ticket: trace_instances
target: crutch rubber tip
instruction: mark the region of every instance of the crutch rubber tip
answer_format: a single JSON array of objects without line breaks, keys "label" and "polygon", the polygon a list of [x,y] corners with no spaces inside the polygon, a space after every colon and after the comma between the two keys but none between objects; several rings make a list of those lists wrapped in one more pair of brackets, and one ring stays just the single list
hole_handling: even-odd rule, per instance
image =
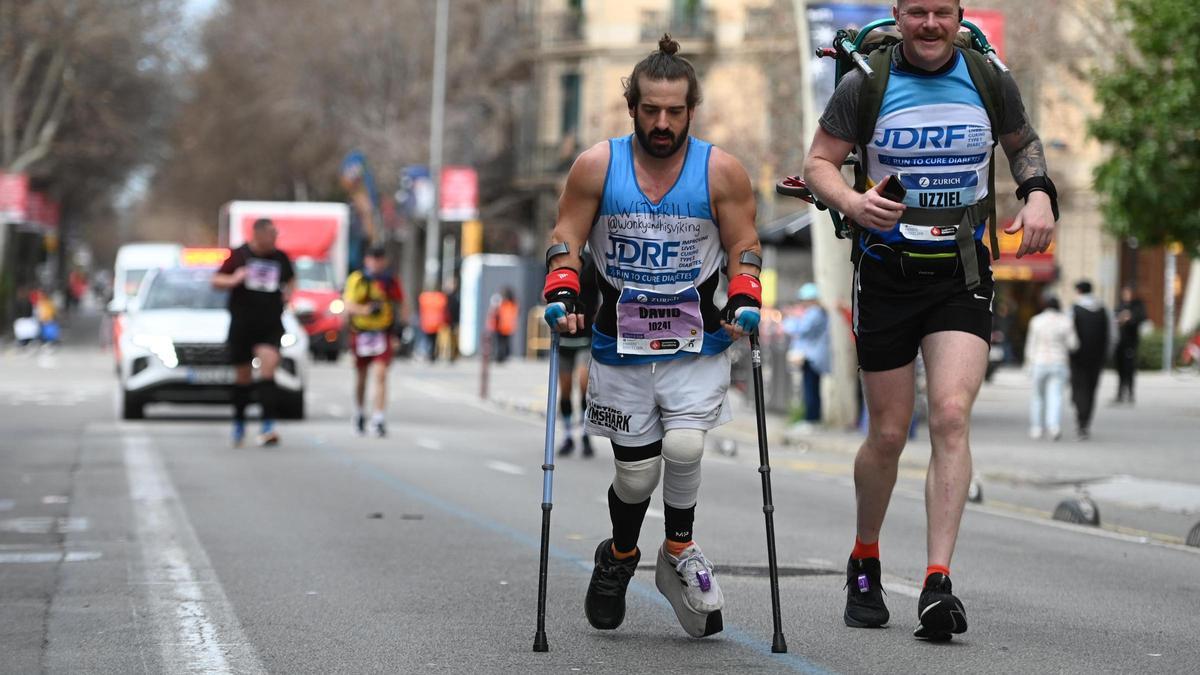
[{"label": "crutch rubber tip", "polygon": [[772,653],[788,653],[786,642],[782,633],[776,633],[773,638],[772,647]]},{"label": "crutch rubber tip", "polygon": [[546,633],[543,631],[538,631],[535,635],[533,647],[533,652],[548,652],[549,650]]}]

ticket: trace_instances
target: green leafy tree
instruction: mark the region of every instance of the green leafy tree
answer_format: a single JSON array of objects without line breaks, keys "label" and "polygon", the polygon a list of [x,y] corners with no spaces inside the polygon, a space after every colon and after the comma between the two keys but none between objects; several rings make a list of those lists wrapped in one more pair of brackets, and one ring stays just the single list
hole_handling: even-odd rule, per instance
[{"label": "green leafy tree", "polygon": [[1118,12],[1128,29],[1130,50],[1116,55],[1114,67],[1097,79],[1096,94],[1104,112],[1090,123],[1091,134],[1111,148],[1111,157],[1096,169],[1096,190],[1102,197],[1110,229],[1119,236],[1135,236],[1149,246],[1178,241],[1193,254],[1200,253],[1200,123],[1200,15],[1193,0],[1118,0]]}]

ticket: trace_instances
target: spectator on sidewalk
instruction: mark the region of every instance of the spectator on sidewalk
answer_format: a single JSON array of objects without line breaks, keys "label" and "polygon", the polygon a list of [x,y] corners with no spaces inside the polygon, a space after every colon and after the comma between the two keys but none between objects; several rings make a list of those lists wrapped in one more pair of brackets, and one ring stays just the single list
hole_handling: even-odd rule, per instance
[{"label": "spectator on sidewalk", "polygon": [[1080,280],[1075,287],[1079,295],[1072,308],[1072,319],[1078,338],[1078,348],[1072,352],[1069,360],[1073,401],[1076,411],[1078,440],[1087,440],[1090,436],[1090,425],[1092,420],[1098,383],[1108,353],[1110,341],[1109,334],[1110,321],[1108,311],[1099,300],[1092,295],[1092,283],[1087,280]]},{"label": "spectator on sidewalk", "polygon": [[790,339],[788,360],[799,365],[802,372],[802,385],[801,390],[804,407],[804,421],[809,427],[820,423],[822,418],[821,377],[830,371],[829,325],[828,315],[819,302],[819,290],[815,283],[809,282],[800,287],[797,297],[802,313],[786,318],[783,329]]},{"label": "spectator on sidewalk", "polygon": [[456,279],[452,277],[445,283],[445,292],[447,299],[445,325],[443,331],[445,338],[443,353],[450,363],[455,363],[459,355],[458,347],[460,316],[460,295]]},{"label": "spectator on sidewalk", "polygon": [[1025,345],[1025,363],[1031,375],[1032,391],[1030,410],[1030,438],[1037,439],[1043,438],[1043,431],[1054,440],[1061,438],[1061,411],[1062,397],[1068,374],[1068,362],[1070,353],[1078,348],[1079,340],[1072,320],[1061,312],[1061,305],[1057,297],[1049,296],[1044,299],[1042,311],[1030,320]]},{"label": "spectator on sidewalk", "polygon": [[436,362],[438,335],[446,322],[448,300],[446,294],[440,290],[428,290],[421,293],[418,297],[418,309],[420,328],[425,337],[425,343],[429,362]]},{"label": "spectator on sidewalk", "polygon": [[516,333],[519,314],[519,308],[515,298],[514,290],[510,287],[504,287],[500,303],[496,311],[496,323],[495,330],[497,345],[496,363],[504,363],[512,353],[512,337]]},{"label": "spectator on sidewalk", "polygon": [[1137,297],[1132,286],[1126,284],[1121,291],[1121,301],[1116,308],[1117,340],[1114,360],[1119,377],[1119,382],[1114,404],[1127,403],[1134,404],[1134,379],[1136,375],[1141,323],[1147,319],[1145,307],[1141,299]]}]

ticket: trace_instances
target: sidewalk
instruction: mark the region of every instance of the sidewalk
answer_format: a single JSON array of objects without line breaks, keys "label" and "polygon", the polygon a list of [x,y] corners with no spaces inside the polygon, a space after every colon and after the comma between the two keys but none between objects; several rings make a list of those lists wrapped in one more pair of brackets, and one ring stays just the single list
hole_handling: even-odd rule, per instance
[{"label": "sidewalk", "polygon": [[[1200,378],[1144,371],[1137,379],[1138,406],[1109,406],[1117,380],[1111,371],[1102,376],[1091,440],[1078,442],[1073,435],[1073,412],[1068,403],[1064,411],[1064,438],[1058,442],[1028,438],[1029,381],[1020,370],[1001,370],[982,388],[973,415],[972,448],[976,472],[989,505],[1004,505],[1023,513],[1048,516],[1060,500],[1085,492],[1099,504],[1104,527],[1179,544],[1200,515],[1200,464],[1197,460],[1200,412]],[[857,432],[820,429],[803,436],[788,432],[790,422],[781,415],[768,414],[767,427],[773,467],[849,478],[861,435]],[[545,416],[548,362],[516,359],[490,369],[488,404],[518,413]],[[731,389],[734,421],[709,433],[709,450],[757,463],[757,432],[752,398]],[[479,397],[479,361],[465,358],[453,366],[412,362],[400,365],[400,372],[450,388],[463,396]],[[931,453],[926,429],[922,428],[905,450],[900,479],[919,489]]]}]

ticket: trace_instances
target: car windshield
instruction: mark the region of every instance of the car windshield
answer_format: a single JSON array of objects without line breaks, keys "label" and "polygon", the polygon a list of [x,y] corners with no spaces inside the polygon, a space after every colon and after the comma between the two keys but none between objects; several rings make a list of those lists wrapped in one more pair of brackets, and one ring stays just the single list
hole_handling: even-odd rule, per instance
[{"label": "car windshield", "polygon": [[148,271],[147,269],[128,269],[125,273],[125,285],[124,294],[129,297],[133,297],[137,295],[141,283]]},{"label": "car windshield", "polygon": [[227,292],[213,288],[211,284],[214,269],[173,269],[162,271],[149,283],[141,309],[145,310],[158,309],[189,309],[200,310],[223,309],[227,306]]},{"label": "car windshield", "polygon": [[305,258],[295,260],[294,265],[298,289],[308,291],[330,291],[335,290],[332,268],[328,262],[314,260]]}]

